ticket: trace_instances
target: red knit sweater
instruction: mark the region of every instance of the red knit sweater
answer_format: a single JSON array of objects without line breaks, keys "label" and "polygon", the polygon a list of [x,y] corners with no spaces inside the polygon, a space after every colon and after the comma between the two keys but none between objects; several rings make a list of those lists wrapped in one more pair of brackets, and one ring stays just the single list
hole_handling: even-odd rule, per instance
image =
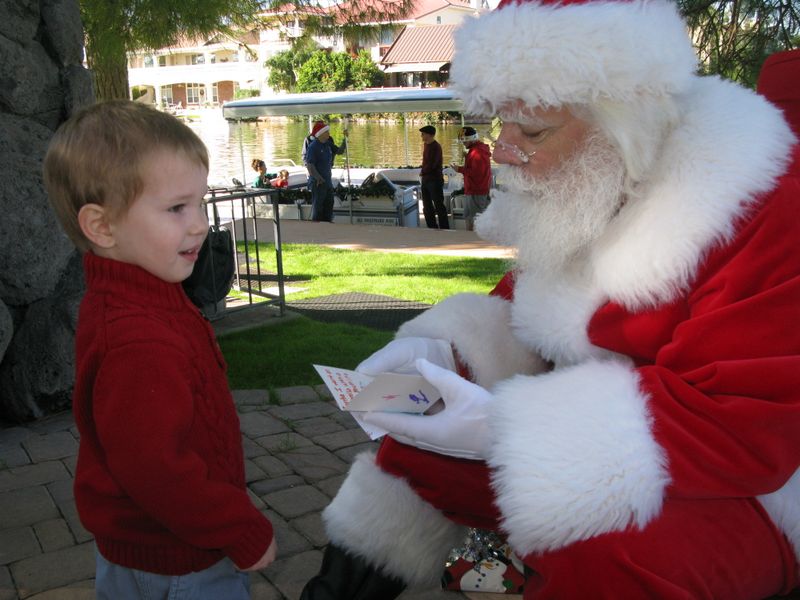
[{"label": "red knit sweater", "polygon": [[253,505],[245,489],[242,443],[238,419],[227,384],[226,367],[211,328],[186,297],[180,285],[162,281],[137,266],[106,259],[87,253],[83,259],[87,290],[81,306],[76,337],[76,381],[72,406],[81,436],[74,491],[79,515],[84,526],[95,535],[99,550],[108,560],[123,566],[172,576],[206,568],[228,555],[240,569],[253,565],[264,553],[273,539],[272,525]]}]

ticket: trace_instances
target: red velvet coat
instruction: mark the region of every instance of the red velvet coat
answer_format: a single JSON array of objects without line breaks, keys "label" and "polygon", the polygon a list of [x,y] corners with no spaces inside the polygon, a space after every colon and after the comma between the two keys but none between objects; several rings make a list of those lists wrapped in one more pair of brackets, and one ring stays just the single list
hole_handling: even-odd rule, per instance
[{"label": "red velvet coat", "polygon": [[[486,464],[426,453],[387,439],[377,456],[378,467],[410,484],[411,490],[451,520],[471,525],[500,526],[520,556],[550,552],[602,534],[644,528],[658,519],[667,499],[756,498],[798,552],[800,548],[800,333],[800,210],[800,172],[794,138],[779,112],[753,94],[722,81],[702,77],[682,100],[685,115],[667,140],[648,180],[624,207],[580,263],[561,273],[522,271],[506,278],[491,297],[467,294],[451,297],[401,327],[397,336],[422,336],[449,340],[474,380],[492,392],[496,407],[489,420],[492,439]],[[381,552],[380,543],[344,542],[347,516],[361,507],[337,499],[325,514],[331,538],[362,554]],[[448,525],[418,505],[419,537],[448,537]],[[412,525],[385,516],[398,508],[388,496],[380,499],[388,506],[369,523],[382,531],[411,531]],[[412,572],[416,563],[409,557],[386,560],[398,575]],[[377,479],[359,462],[351,478],[363,488]],[[348,481],[339,497],[356,498]],[[489,218],[503,192],[499,190],[484,218]]]}]

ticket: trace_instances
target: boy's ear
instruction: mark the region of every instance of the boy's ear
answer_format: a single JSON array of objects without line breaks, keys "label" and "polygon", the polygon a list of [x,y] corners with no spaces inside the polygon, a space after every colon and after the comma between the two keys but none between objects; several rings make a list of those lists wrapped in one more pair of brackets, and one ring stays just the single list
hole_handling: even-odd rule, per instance
[{"label": "boy's ear", "polygon": [[78,223],[83,233],[90,242],[95,246],[99,248],[108,249],[114,246],[115,242],[109,221],[109,214],[104,206],[89,203],[82,206],[78,213]]}]

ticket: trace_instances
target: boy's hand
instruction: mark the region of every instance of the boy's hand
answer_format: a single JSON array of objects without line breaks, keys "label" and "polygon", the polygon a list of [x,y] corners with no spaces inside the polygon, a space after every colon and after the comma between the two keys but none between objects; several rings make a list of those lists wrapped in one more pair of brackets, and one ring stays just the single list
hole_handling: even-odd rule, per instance
[{"label": "boy's hand", "polygon": [[273,538],[272,542],[264,554],[256,563],[249,567],[241,570],[245,572],[255,571],[260,570],[265,568],[275,560],[277,552],[277,545],[275,539]]}]

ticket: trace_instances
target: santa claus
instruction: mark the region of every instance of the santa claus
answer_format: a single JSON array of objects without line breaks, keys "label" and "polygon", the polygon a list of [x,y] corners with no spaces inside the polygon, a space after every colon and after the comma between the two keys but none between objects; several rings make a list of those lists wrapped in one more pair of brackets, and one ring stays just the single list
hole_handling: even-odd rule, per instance
[{"label": "santa claus", "polygon": [[759,599],[797,586],[800,543],[800,181],[796,141],[780,110],[756,94],[716,77],[697,77],[695,56],[673,1],[664,0],[501,3],[498,9],[460,27],[450,76],[469,113],[501,117],[503,125],[493,156],[503,168],[489,208],[476,222],[480,235],[518,248],[515,268],[489,296],[455,295],[399,328],[396,339],[358,367],[366,373],[418,371],[441,391],[444,409],[424,416],[371,413],[365,419],[389,431],[377,455],[360,455],[323,517],[330,540],[321,571],[304,589],[303,599],[392,599],[408,586],[434,585],[449,549],[461,540],[465,525],[501,530],[526,566],[525,598],[690,598]]}]

